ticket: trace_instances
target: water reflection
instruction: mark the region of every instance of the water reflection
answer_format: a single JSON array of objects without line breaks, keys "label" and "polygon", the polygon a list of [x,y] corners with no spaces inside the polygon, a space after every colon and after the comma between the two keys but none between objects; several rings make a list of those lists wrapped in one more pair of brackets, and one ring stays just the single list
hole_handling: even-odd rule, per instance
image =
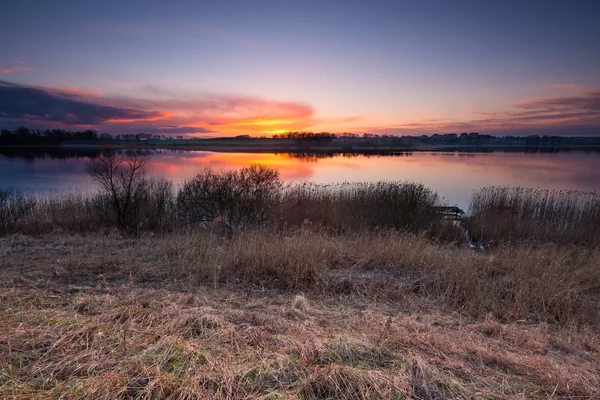
[{"label": "water reflection", "polygon": [[[543,152],[409,152],[385,154],[346,154],[306,153],[284,154],[234,153],[159,150],[153,151],[148,167],[148,173],[153,176],[163,176],[178,183],[193,176],[205,167],[229,170],[252,164],[264,164],[278,169],[283,179],[287,181],[309,180],[324,183],[348,181],[405,180],[421,182],[434,189],[451,204],[464,208],[468,207],[468,198],[474,189],[491,185],[513,185],[553,189],[600,190],[600,153],[579,151]],[[27,149],[17,153],[0,151],[0,187],[16,187],[30,189],[89,189],[92,184],[86,172],[86,167],[89,160],[100,155],[99,151],[66,149],[59,152]]]}]

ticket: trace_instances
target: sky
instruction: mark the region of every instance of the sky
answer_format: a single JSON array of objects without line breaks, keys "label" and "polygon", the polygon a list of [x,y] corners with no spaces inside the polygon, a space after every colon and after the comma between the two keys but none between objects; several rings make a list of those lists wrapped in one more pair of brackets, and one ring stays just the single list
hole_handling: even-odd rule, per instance
[{"label": "sky", "polygon": [[299,130],[407,135],[472,132],[506,135],[519,134],[600,135],[600,1],[468,0],[371,1],[339,0],[270,1],[252,0],[157,1],[151,0],[62,1],[4,0],[0,17],[0,128],[13,128],[24,125],[32,128],[93,129],[101,132],[183,134],[207,137],[247,134],[258,136]]}]

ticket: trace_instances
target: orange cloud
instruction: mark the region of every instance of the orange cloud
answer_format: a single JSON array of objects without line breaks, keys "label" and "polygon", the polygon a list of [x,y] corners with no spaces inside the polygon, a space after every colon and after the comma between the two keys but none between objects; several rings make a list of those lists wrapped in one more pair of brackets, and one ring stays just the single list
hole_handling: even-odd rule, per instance
[{"label": "orange cloud", "polygon": [[173,113],[167,112],[155,112],[146,116],[140,116],[136,118],[117,118],[107,119],[106,122],[113,123],[125,123],[142,122],[140,121],[146,122],[150,122],[162,120],[167,119],[173,116]]},{"label": "orange cloud", "polygon": [[73,87],[55,87],[27,86],[0,81],[0,89],[8,100],[0,111],[0,118],[11,119],[21,124],[32,122],[44,123],[44,127],[51,123],[95,128],[113,133],[131,133],[202,134],[233,135],[244,134],[261,135],[303,130],[342,132],[362,132],[403,135],[474,131],[501,134],[519,133],[578,134],[597,132],[600,128],[600,90],[568,84],[553,84],[552,88],[568,90],[569,95],[523,100],[500,112],[476,112],[472,118],[463,120],[426,118],[396,124],[380,125],[375,121],[370,125],[357,123],[369,120],[361,116],[335,117],[319,117],[312,106],[301,102],[276,100],[257,97],[227,94],[197,94],[167,90],[152,86],[141,88],[147,98],[140,98],[108,95],[99,91]]},{"label": "orange cloud", "polygon": [[192,95],[183,92],[178,98],[176,93],[151,86],[150,93],[152,97],[147,99],[118,97],[92,96],[89,101],[108,103],[113,107],[141,110],[160,110],[161,115],[168,115],[162,121],[165,125],[182,127],[187,126],[203,132],[208,131],[218,131],[232,134],[247,133],[263,133],[284,131],[307,128],[314,124],[313,117],[315,110],[309,105],[300,102],[270,100],[256,97],[216,94]]}]

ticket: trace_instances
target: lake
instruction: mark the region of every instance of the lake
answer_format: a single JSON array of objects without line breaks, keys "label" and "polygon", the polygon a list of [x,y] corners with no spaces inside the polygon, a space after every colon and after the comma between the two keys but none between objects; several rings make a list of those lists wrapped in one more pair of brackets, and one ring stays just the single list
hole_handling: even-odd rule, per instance
[{"label": "lake", "polygon": [[[473,190],[486,186],[518,186],[548,189],[594,191],[600,191],[600,152],[573,151],[546,153],[492,152],[417,152],[378,156],[352,155],[340,155],[328,156],[250,153],[228,153],[197,151],[177,151],[159,150],[152,153],[148,168],[148,175],[165,177],[178,183],[193,176],[207,166],[217,170],[238,168],[252,164],[262,164],[277,168],[285,181],[312,181],[322,183],[332,183],[346,181],[402,180],[420,182],[433,189],[450,205],[456,205],[466,210]],[[88,190],[93,188],[93,183],[86,172],[87,163],[93,154],[71,152],[47,153],[42,152],[10,154],[5,149],[0,155],[0,188],[16,188],[39,191],[52,190]]]}]

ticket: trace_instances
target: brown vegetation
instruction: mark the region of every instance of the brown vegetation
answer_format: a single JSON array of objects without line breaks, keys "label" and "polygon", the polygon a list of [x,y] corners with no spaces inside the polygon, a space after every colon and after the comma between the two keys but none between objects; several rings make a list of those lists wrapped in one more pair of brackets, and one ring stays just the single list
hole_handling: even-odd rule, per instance
[{"label": "brown vegetation", "polygon": [[330,231],[339,233],[366,230],[393,228],[399,230],[407,230],[415,232],[428,230],[436,218],[431,208],[439,204],[439,199],[436,193],[419,183],[386,181],[378,182],[363,182],[332,184],[318,184],[307,182],[291,185],[286,190],[281,210],[281,217],[288,225],[299,226],[305,219]]},{"label": "brown vegetation", "polygon": [[254,165],[237,171],[217,172],[207,169],[192,179],[184,182],[177,195],[176,204],[179,220],[189,226],[205,226],[219,219],[223,225],[231,229],[236,229],[260,226],[273,222],[275,212],[281,202],[283,184],[280,180],[277,170],[258,165]]},{"label": "brown vegetation", "polygon": [[[314,399],[397,398],[598,398],[600,339],[598,325],[597,252],[574,259],[555,250],[513,247],[487,254],[434,244],[420,237],[394,234],[348,237],[300,232],[288,237],[260,231],[226,237],[212,232],[124,240],[117,236],[11,236],[0,240],[2,264],[0,298],[0,398],[310,398]],[[557,265],[546,272],[549,261]]]},{"label": "brown vegetation", "polygon": [[133,152],[125,154],[110,153],[94,159],[89,164],[89,172],[93,180],[98,184],[101,192],[92,199],[101,221],[117,227],[121,233],[128,235],[137,235],[141,229],[157,229],[163,227],[166,213],[172,201],[173,194],[172,183],[164,179],[149,178],[145,176],[145,167],[149,157],[143,153]]},{"label": "brown vegetation", "polygon": [[[461,243],[464,234],[453,222],[436,219],[431,208],[439,203],[436,194],[419,184],[391,182],[332,185],[283,185],[274,171],[259,166],[228,173],[203,172],[174,193],[170,182],[135,175],[131,187],[117,179],[98,194],[67,193],[43,196],[12,193],[0,202],[0,210],[23,210],[0,238],[0,398],[130,398],[219,399],[224,398],[303,399],[600,398],[600,249],[592,236],[597,219],[595,195],[489,188],[475,195],[468,227],[490,246],[478,253]],[[127,163],[101,170],[104,177],[116,172],[130,178],[131,166]],[[512,220],[507,210],[518,214]]]},{"label": "brown vegetation", "polygon": [[487,187],[476,192],[471,199],[469,225],[470,232],[475,240],[489,244],[518,241],[543,243],[552,242],[557,243],[600,244],[600,194],[593,192],[563,191],[521,188],[517,187]]},{"label": "brown vegetation", "polygon": [[[216,221],[229,232],[266,227],[282,231],[303,226],[338,234],[392,229],[427,235],[430,239],[465,244],[464,230],[451,222],[441,220],[435,210],[441,203],[437,194],[421,184],[389,181],[344,183],[328,185],[305,182],[285,185],[279,178],[277,171],[261,166],[250,166],[236,171],[218,172],[207,169],[185,182],[176,191],[168,180],[145,177],[144,171],[145,157],[134,155],[112,155],[99,157],[91,163],[90,170],[100,189],[97,193],[60,193],[36,195],[6,190],[0,191],[0,235],[18,232],[32,234],[49,232],[58,228],[68,232],[98,231],[116,227],[124,236],[137,236],[147,231],[159,232],[212,226]],[[488,187],[475,192],[471,200],[469,215],[462,221],[471,240],[489,247],[513,242],[595,245],[600,244],[600,195],[595,193],[500,187]]]},{"label": "brown vegetation", "polygon": [[160,232],[193,228],[206,228],[216,221],[230,232],[265,227],[281,231],[296,228],[304,224],[337,233],[393,229],[414,232],[429,232],[435,237],[447,237],[453,227],[441,226],[431,208],[439,203],[437,194],[421,184],[405,182],[348,183],[336,185],[322,185],[307,183],[284,185],[275,170],[261,166],[250,166],[237,171],[217,172],[207,169],[185,183],[174,193],[172,183],[163,179],[147,178],[143,171],[145,156],[124,156],[113,155],[99,157],[91,163],[90,170],[100,189],[98,193],[58,193],[29,196],[33,204],[5,233],[23,232],[28,234],[47,233],[59,228],[69,232],[96,231],[114,227],[125,236],[137,236],[146,231]]},{"label": "brown vegetation", "polygon": [[31,198],[25,195],[22,191],[16,190],[0,189],[0,235],[9,233],[15,230],[19,222],[35,207],[35,201]]}]

